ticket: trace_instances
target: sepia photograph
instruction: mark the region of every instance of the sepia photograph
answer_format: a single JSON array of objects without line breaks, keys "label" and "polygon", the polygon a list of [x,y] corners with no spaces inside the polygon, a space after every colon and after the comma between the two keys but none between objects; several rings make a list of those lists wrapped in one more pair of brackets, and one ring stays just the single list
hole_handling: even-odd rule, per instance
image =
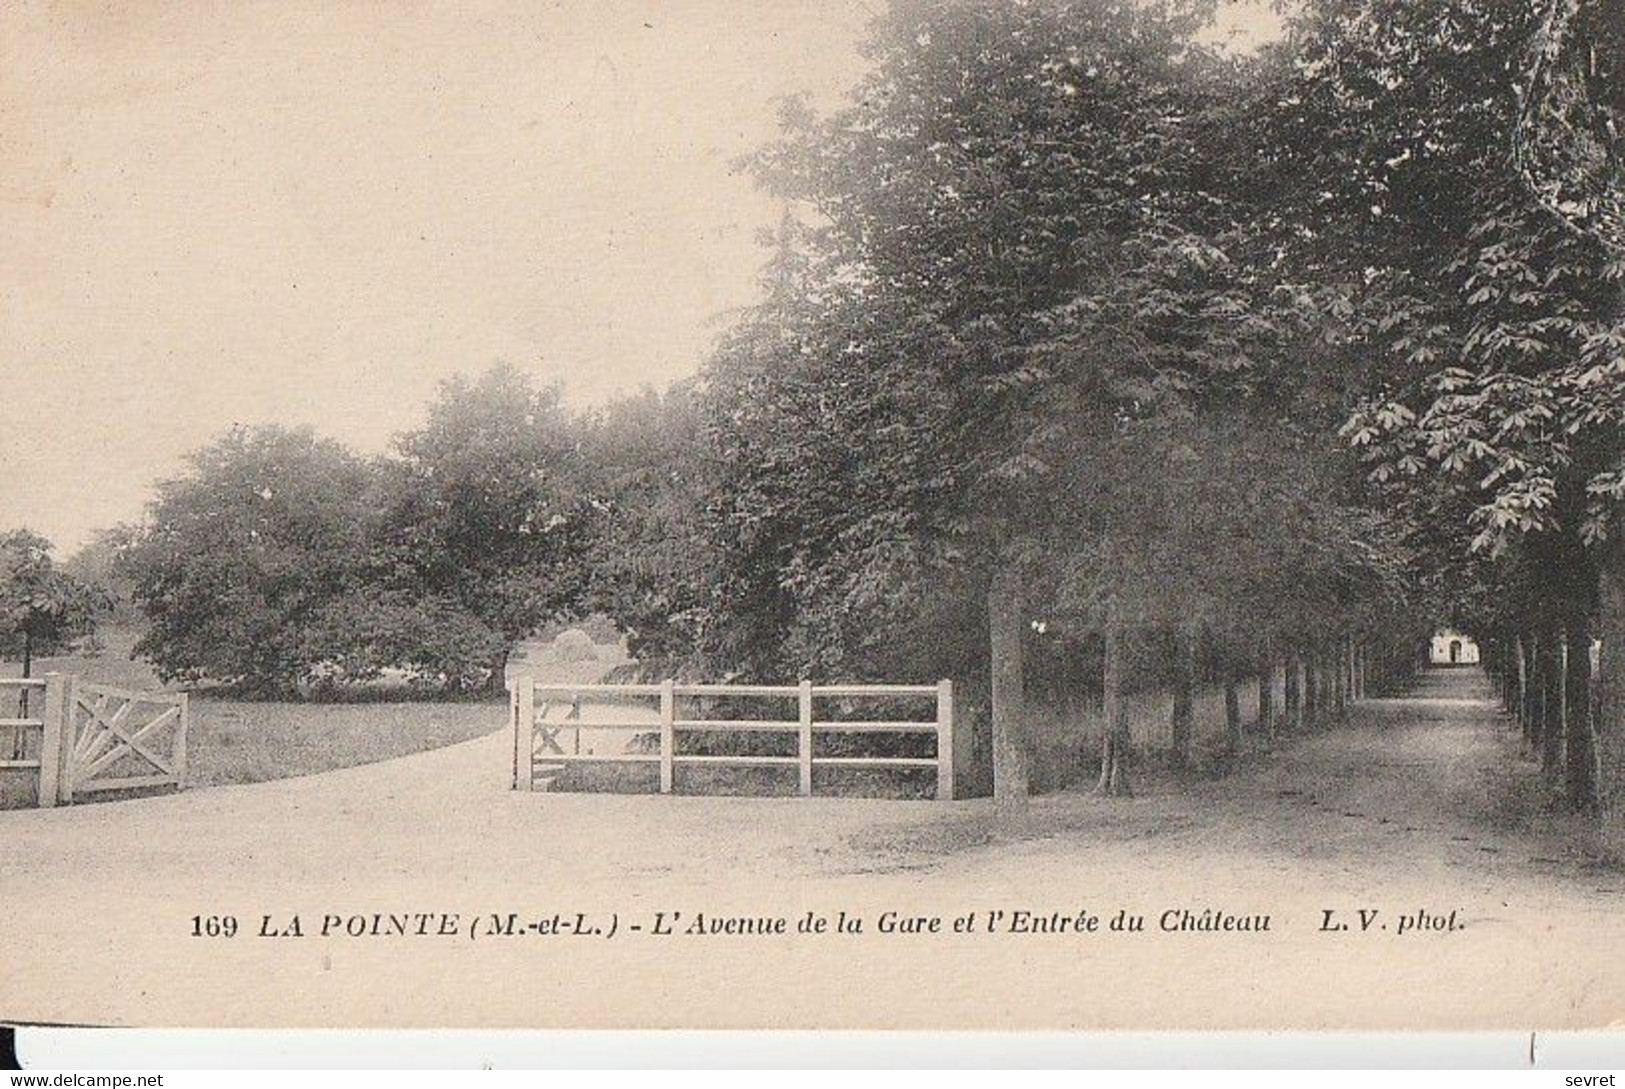
[{"label": "sepia photograph", "polygon": [[1617,0],[210,0],[21,0],[0,11],[0,1020],[9,1024],[206,1028],[1453,1031],[1610,1030],[1625,1017],[1625,10]]}]

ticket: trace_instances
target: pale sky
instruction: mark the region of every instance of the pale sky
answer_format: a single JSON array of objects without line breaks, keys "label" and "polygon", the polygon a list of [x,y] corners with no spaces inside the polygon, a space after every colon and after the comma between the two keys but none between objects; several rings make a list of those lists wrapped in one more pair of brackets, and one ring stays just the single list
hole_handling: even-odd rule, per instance
[{"label": "pale sky", "polygon": [[860,2],[462,3],[233,3],[136,4],[122,15],[90,2],[4,8],[0,21],[0,526],[30,525],[70,551],[94,529],[137,517],[154,481],[180,471],[182,457],[236,422],[304,423],[366,451],[419,420],[439,378],[506,360],[563,385],[575,404],[693,372],[718,329],[718,316],[753,299],[757,232],[779,214],[729,163],[773,134],[775,96],[803,90],[831,102],[861,71],[854,47],[869,16]]},{"label": "pale sky", "polygon": [[726,313],[755,298],[756,232],[780,212],[729,164],[773,135],[776,97],[798,91],[831,105],[862,71],[856,47],[876,0],[686,0],[548,3],[193,0],[114,11],[93,0],[0,7],[0,529],[28,524],[69,552],[94,530],[138,517],[154,482],[181,471],[183,457],[236,422],[305,424],[367,452],[418,421],[440,378],[506,361],[561,384],[576,405],[695,372]]}]

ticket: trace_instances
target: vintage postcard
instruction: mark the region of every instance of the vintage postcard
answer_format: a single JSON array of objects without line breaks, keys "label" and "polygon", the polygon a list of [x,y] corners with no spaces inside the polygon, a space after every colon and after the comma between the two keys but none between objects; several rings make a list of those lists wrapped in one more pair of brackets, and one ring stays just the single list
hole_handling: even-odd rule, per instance
[{"label": "vintage postcard", "polygon": [[1509,1030],[1611,1028],[1625,1018],[1625,148],[1625,22],[1613,0],[773,0],[103,3],[21,0],[0,13],[0,1021],[71,1025],[627,1029]]}]

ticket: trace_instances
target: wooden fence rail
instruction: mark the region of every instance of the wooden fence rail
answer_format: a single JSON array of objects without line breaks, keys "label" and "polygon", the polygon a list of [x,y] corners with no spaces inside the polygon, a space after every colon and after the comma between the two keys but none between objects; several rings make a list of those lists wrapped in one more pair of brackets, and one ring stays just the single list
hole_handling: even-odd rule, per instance
[{"label": "wooden fence rail", "polygon": [[[60,708],[48,708],[50,694],[46,678],[0,678],[0,738],[0,769],[35,771],[40,782],[56,783],[56,736],[46,728],[48,723],[60,718]],[[55,805],[55,791],[39,790],[38,796],[40,805]]]},{"label": "wooden fence rail", "polygon": [[[967,740],[956,735],[952,681],[944,680],[934,685],[814,685],[806,680],[796,685],[681,684],[670,680],[656,684],[540,684],[528,676],[514,679],[510,688],[513,735],[513,788],[522,791],[544,790],[564,767],[583,764],[642,764],[659,766],[659,792],[673,793],[677,768],[687,766],[797,768],[799,795],[812,796],[815,768],[858,768],[936,771],[935,796],[942,800],[955,798],[956,748],[968,755]],[[932,756],[817,755],[815,738],[834,734],[869,735],[931,735],[936,741]],[[681,734],[795,735],[796,755],[705,754],[678,752]],[[933,717],[913,720],[816,718],[814,705],[821,699],[858,699],[884,701],[933,700]],[[741,698],[785,700],[787,707],[784,717],[707,718],[678,716],[679,700]],[[658,752],[580,752],[582,731],[658,732]],[[621,717],[584,719],[582,705],[619,709]],[[574,751],[566,751],[558,735],[567,730],[573,733]],[[639,700],[658,702],[631,712]],[[563,707],[564,718],[552,717],[551,711]]]}]

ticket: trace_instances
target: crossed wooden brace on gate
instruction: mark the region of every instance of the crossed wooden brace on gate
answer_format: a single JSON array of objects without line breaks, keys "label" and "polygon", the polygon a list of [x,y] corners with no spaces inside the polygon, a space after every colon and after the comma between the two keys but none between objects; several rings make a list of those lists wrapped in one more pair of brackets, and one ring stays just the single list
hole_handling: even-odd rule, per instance
[{"label": "crossed wooden brace on gate", "polygon": [[[151,733],[179,717],[180,707],[171,706],[145,725],[131,733],[124,724],[139,700],[127,700],[109,716],[106,711],[107,697],[102,695],[93,704],[78,697],[74,702],[90,716],[75,748],[74,763],[77,778],[89,779],[112,764],[126,752],[134,753],[163,774],[175,774],[171,763],[142,743]],[[99,732],[94,727],[103,727]]]},{"label": "crossed wooden brace on gate", "polygon": [[550,701],[544,701],[538,713],[535,728],[540,747],[534,751],[536,755],[558,754],[563,756],[566,752],[558,740],[558,734],[567,727],[568,720],[580,721],[581,713],[581,705],[579,699],[571,702],[571,708],[564,723],[550,727],[542,723],[552,705]]}]

